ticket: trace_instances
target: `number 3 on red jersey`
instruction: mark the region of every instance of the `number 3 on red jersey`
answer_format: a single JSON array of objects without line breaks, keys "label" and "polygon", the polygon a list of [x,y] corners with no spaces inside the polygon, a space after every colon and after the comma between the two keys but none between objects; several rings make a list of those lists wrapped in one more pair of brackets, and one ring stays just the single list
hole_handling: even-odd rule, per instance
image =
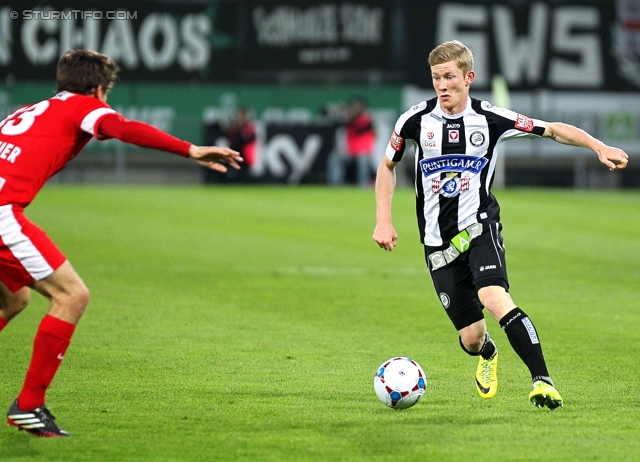
[{"label": "number 3 on red jersey", "polygon": [[4,135],[19,135],[24,133],[33,125],[36,117],[44,113],[49,106],[49,100],[45,100],[35,104],[18,109],[11,114],[0,123],[0,133]]}]

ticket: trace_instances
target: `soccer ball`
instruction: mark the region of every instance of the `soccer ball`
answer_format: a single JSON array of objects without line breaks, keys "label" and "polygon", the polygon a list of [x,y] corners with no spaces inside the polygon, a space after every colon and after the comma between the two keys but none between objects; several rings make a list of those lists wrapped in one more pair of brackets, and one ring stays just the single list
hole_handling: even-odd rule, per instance
[{"label": "soccer ball", "polygon": [[427,380],[423,370],[417,362],[407,357],[395,357],[384,362],[378,369],[374,377],[374,387],[376,394],[382,403],[394,409],[406,409],[418,402],[425,392]]}]

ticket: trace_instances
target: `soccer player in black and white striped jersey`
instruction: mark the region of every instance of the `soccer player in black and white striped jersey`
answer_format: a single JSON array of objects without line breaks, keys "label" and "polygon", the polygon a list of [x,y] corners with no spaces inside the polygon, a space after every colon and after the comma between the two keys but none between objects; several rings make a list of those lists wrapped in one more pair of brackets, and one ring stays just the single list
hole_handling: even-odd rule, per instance
[{"label": "soccer player in black and white striped jersey", "polygon": [[472,52],[459,41],[449,41],[438,46],[428,55],[436,97],[418,104],[400,116],[378,169],[375,189],[377,208],[376,226],[372,238],[383,249],[391,251],[397,243],[398,236],[392,224],[391,206],[395,183],[395,168],[410,144],[415,145],[416,193],[418,223],[426,260],[436,292],[447,313],[458,332],[461,347],[467,354],[480,357],[476,373],[476,388],[483,398],[492,398],[497,390],[497,347],[489,335],[483,313],[483,307],[499,322],[513,348],[531,372],[533,389],[528,396],[533,405],[554,409],[564,404],[549,375],[537,332],[530,318],[515,304],[510,296],[498,204],[490,189],[496,164],[498,143],[507,139],[521,137],[546,137],[562,143],[591,149],[610,170],[626,168],[628,157],[624,151],[606,145],[577,127],[557,122],[550,123],[528,117],[470,97],[469,88],[475,77]]}]

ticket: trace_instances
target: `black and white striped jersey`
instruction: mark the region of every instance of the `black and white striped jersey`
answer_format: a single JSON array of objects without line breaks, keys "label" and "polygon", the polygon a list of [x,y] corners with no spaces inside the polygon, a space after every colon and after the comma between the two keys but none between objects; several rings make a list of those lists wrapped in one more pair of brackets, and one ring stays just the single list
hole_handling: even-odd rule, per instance
[{"label": "black and white striped jersey", "polygon": [[465,109],[461,114],[450,115],[443,112],[436,98],[415,105],[399,117],[386,151],[388,158],[398,163],[407,149],[407,144],[415,143],[416,205],[421,241],[427,246],[440,246],[471,225],[477,223],[497,223],[500,219],[499,205],[490,190],[496,165],[498,143],[507,139],[522,137],[540,137],[547,127],[544,121],[530,118],[507,109],[492,106],[489,102],[469,98]]}]

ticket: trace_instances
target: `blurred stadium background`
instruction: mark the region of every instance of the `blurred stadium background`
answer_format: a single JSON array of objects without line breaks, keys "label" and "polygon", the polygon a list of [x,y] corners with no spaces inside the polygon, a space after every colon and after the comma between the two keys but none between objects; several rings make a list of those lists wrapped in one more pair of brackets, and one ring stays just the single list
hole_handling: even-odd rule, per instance
[{"label": "blurred stadium background", "polygon": [[[634,160],[640,156],[640,0],[506,0],[489,2],[478,0],[433,1],[387,0],[315,1],[293,0],[212,0],[200,1],[146,0],[48,0],[43,2],[12,1],[0,7],[0,114],[6,115],[18,106],[49,97],[55,91],[55,66],[59,57],[69,49],[87,47],[111,55],[123,69],[108,103],[128,117],[142,120],[198,144],[225,143],[224,130],[238,107],[247,107],[257,129],[257,159],[250,171],[250,181],[289,184],[326,183],[328,160],[342,151],[343,126],[337,114],[356,95],[366,98],[375,121],[378,146],[371,165],[378,163],[398,115],[420,100],[433,97],[426,55],[437,43],[454,38],[467,43],[475,54],[477,76],[471,94],[540,119],[573,123],[606,142],[625,149],[632,158],[627,170],[611,174],[585,151],[547,141],[512,141],[506,144],[504,168],[496,180],[498,184],[590,188],[640,188],[640,169]],[[174,156],[136,149],[113,141],[93,142],[52,181],[86,183],[196,183],[221,181]],[[410,164],[400,180],[409,185],[412,173]]]}]

